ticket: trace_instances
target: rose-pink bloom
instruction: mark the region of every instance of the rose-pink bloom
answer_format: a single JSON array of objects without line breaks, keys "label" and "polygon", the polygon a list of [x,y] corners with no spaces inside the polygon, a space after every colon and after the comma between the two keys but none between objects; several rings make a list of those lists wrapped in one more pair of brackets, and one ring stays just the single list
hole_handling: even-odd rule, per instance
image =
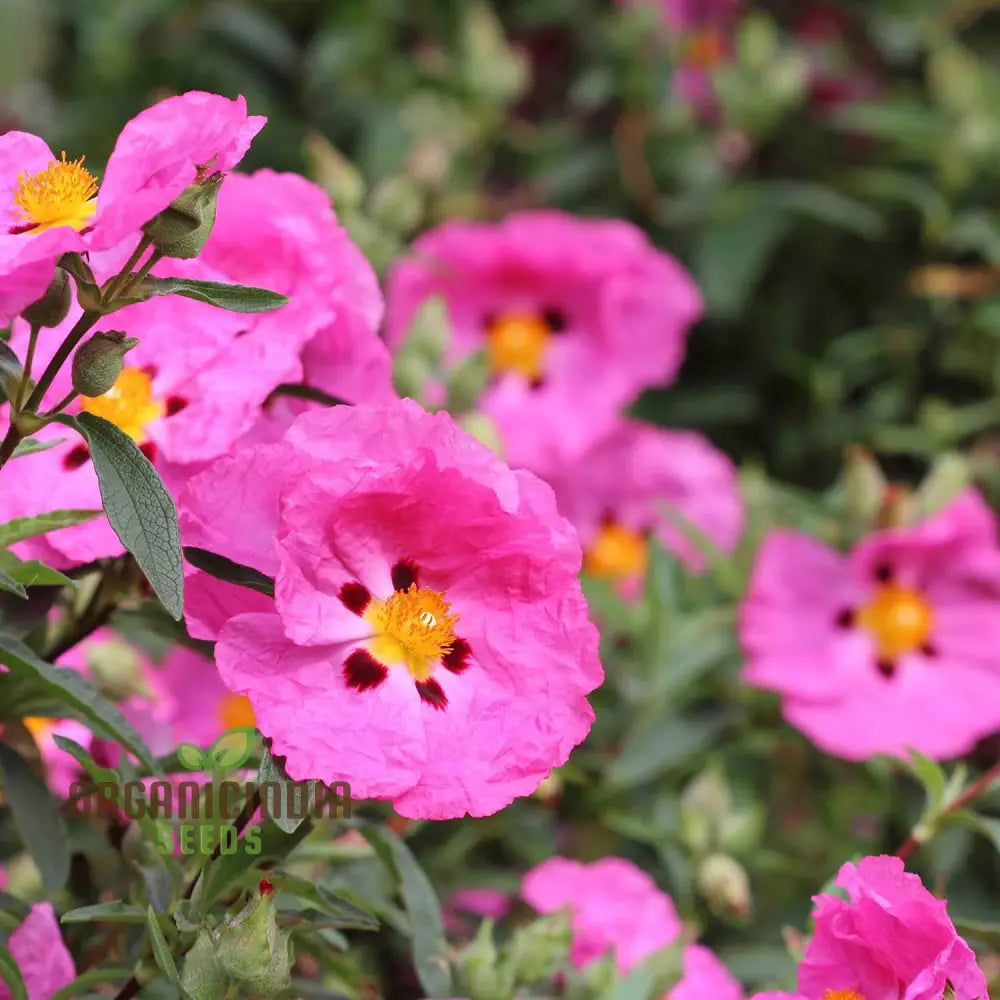
[{"label": "rose-pink bloom", "polygon": [[[582,968],[612,952],[619,972],[625,974],[646,957],[669,946],[679,938],[683,928],[671,899],[657,887],[652,878],[628,860],[608,856],[589,864],[554,856],[528,872],[522,882],[521,897],[540,913],[551,913],[568,908],[572,921],[573,940],[570,958],[575,966]],[[687,945],[683,955],[683,977],[664,1000],[742,1000],[742,988],[708,948],[698,945]]]},{"label": "rose-pink bloom", "polygon": [[[246,317],[180,296],[166,296],[129,306],[99,321],[96,331],[119,330],[140,341],[125,357],[125,369],[111,393],[96,399],[77,398],[68,408],[70,413],[87,409],[111,420],[133,437],[158,469],[172,492],[177,492],[188,476],[211,459],[224,454],[260,420],[262,403],[278,384],[295,379],[300,367],[298,353],[283,346],[279,339],[242,337]],[[49,425],[37,437],[65,440],[54,448],[18,459],[16,466],[4,470],[0,499],[0,520],[58,509],[97,509],[102,507],[96,474],[83,441],[61,425]],[[41,558],[57,568],[123,553],[124,549],[104,516],[95,520],[24,542],[15,549],[21,556]],[[35,365],[41,371],[80,312],[74,307],[64,324],[40,338]],[[57,376],[45,400],[53,405],[72,388],[69,364]],[[224,277],[195,260],[176,267],[189,276],[217,280]],[[28,335],[27,325],[17,320],[11,345],[23,357]],[[98,274],[101,279],[117,270],[113,267]]]},{"label": "rose-pink bloom", "polygon": [[[388,339],[392,345],[402,341],[420,305],[432,295],[444,297],[453,331],[449,363],[492,345],[495,375],[480,404],[501,430],[507,459],[545,475],[575,457],[610,427],[619,409],[647,387],[672,381],[681,363],[688,328],[702,313],[702,299],[692,279],[676,260],[652,247],[639,229],[622,221],[582,219],[554,211],[517,213],[496,224],[449,222],[421,236],[414,245],[415,256],[396,265],[389,279]],[[519,356],[525,368],[512,363]]]},{"label": "rose-pink bloom", "polygon": [[200,166],[226,172],[237,164],[267,119],[248,115],[243,97],[233,100],[213,94],[194,91],[164,100],[147,109],[126,124],[118,138],[96,196],[96,211],[74,214],[74,223],[32,227],[32,221],[14,208],[20,176],[42,173],[56,159],[42,139],[24,132],[8,132],[0,137],[0,202],[7,207],[4,225],[0,231],[0,321],[7,322],[42,294],[51,279],[56,259],[64,252],[110,249],[128,238],[138,238],[140,228],[195,180]]},{"label": "rose-pink bloom", "polygon": [[[612,542],[616,532],[624,530],[637,541],[645,532],[654,532],[663,547],[677,554],[692,570],[704,569],[704,556],[670,517],[674,511],[688,520],[723,551],[732,551],[741,535],[744,512],[735,469],[731,461],[702,436],[692,432],[672,432],[631,420],[625,420],[561,474],[550,478],[561,511],[577,529],[585,552],[600,556],[599,542],[610,526]],[[615,562],[612,551],[609,564],[598,571],[627,576],[636,553],[620,552],[620,566],[609,565]]]},{"label": "rose-pink bloom", "polygon": [[959,936],[946,911],[946,903],[934,897],[914,874],[905,872],[902,860],[891,856],[877,856],[842,865],[836,883],[847,891],[848,901],[828,895],[816,896],[814,913],[815,929],[799,969],[799,991],[812,1000],[821,1000],[827,990],[853,989],[865,1000],[940,1000],[949,981],[956,1000],[987,1000],[987,983],[970,948]]},{"label": "rose-pink bloom", "polygon": [[[73,960],[63,941],[55,912],[49,901],[33,904],[27,917],[10,935],[7,948],[19,969],[27,992],[28,1000],[49,1000],[56,991],[66,986],[77,977]],[[4,984],[0,981],[0,1000],[12,1000],[12,994]]]},{"label": "rose-pink bloom", "polygon": [[594,717],[585,697],[604,677],[597,656],[597,638],[578,584],[580,549],[571,527],[558,515],[550,488],[528,473],[513,472],[442,413],[431,416],[410,400],[385,406],[333,407],[298,417],[280,443],[251,445],[194,477],[180,499],[184,543],[207,548],[276,578],[276,599],[192,575],[185,593],[191,634],[217,637],[216,658],[224,683],[250,698],[260,730],[271,739],[293,778],[349,781],[354,797],[391,799],[401,816],[431,818],[490,814],[533,790],[586,734]]},{"label": "rose-pink bloom", "polygon": [[243,318],[248,338],[279,341],[300,361],[299,369],[288,381],[301,381],[348,402],[384,402],[393,398],[390,354],[377,332],[383,316],[383,300],[374,271],[338,221],[325,190],[295,174],[261,170],[251,175],[231,175],[220,190],[217,220],[200,258],[231,282],[267,288],[287,296],[290,302],[276,310]]},{"label": "rose-pink bloom", "polygon": [[1000,559],[994,516],[977,492],[969,490],[919,526],[877,532],[844,557],[813,538],[787,531],[773,531],[761,547],[741,613],[740,634],[748,659],[743,676],[751,684],[781,692],[785,718],[828,752],[856,761],[882,753],[903,756],[909,746],[932,758],[957,757],[1000,726]]}]

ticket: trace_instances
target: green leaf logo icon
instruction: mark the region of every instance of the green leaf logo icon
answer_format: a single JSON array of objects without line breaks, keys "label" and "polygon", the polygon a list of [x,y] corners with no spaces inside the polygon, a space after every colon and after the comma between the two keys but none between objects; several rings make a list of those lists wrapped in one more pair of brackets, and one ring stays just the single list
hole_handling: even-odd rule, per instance
[{"label": "green leaf logo icon", "polygon": [[229,729],[217,738],[208,753],[208,759],[205,763],[222,770],[229,770],[239,767],[253,754],[257,741],[257,730],[251,726],[243,726]]},{"label": "green leaf logo icon", "polygon": [[182,766],[190,770],[202,770],[207,762],[207,760],[201,749],[191,743],[183,742],[177,748],[177,757]]}]

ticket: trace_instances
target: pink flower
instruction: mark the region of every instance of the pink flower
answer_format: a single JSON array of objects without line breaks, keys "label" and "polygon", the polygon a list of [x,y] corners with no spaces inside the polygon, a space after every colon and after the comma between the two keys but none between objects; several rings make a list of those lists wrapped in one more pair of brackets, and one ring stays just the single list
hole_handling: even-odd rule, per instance
[{"label": "pink flower", "polygon": [[511,472],[487,449],[457,429],[446,414],[430,415],[410,400],[386,406],[333,407],[299,416],[280,443],[249,446],[193,478],[180,500],[184,543],[210,549],[276,578],[276,599],[192,574],[185,591],[191,634],[217,639],[216,658],[224,684],[249,698],[258,724],[294,778],[348,781],[356,798],[391,799],[403,817],[436,818],[490,814],[533,790],[587,733],[593,717],[585,695],[602,681],[597,642],[577,580],[581,552],[571,527],[557,514],[551,490],[527,472]]},{"label": "pink flower", "polygon": [[415,257],[397,264],[390,278],[388,328],[389,343],[400,343],[421,304],[433,295],[444,296],[453,330],[451,362],[485,349],[495,377],[482,400],[482,409],[498,423],[510,462],[545,474],[577,456],[612,425],[619,409],[649,386],[670,382],[681,364],[687,330],[702,312],[701,296],[689,275],[674,259],[652,247],[638,228],[621,221],[580,219],[552,211],[518,213],[497,224],[450,222],[421,236],[414,245]]},{"label": "pink flower", "polygon": [[0,199],[7,207],[7,220],[0,234],[0,321],[7,322],[42,294],[52,277],[55,260],[64,252],[110,249],[128,238],[138,238],[140,227],[165,207],[204,171],[228,171],[238,163],[267,119],[247,115],[246,102],[195,91],[161,101],[124,125],[100,184],[80,160],[56,159],[42,139],[24,132],[8,132],[0,137]]},{"label": "pink flower", "polygon": [[391,362],[387,348],[377,333],[383,314],[383,300],[374,271],[338,222],[323,189],[295,174],[261,170],[251,175],[232,175],[220,190],[217,221],[199,260],[223,275],[228,282],[264,287],[288,296],[289,302],[280,309],[244,318],[245,334],[252,339],[282,343],[299,362],[287,381],[301,381],[348,402],[384,402],[395,397],[391,380]]},{"label": "pink flower", "polygon": [[[64,944],[55,912],[51,904],[47,902],[33,904],[27,918],[11,933],[7,946],[11,956],[19,968],[29,1000],[49,1000],[56,991],[66,986],[77,977],[72,957]],[[11,1000],[12,994],[4,984],[0,981],[0,1000]]]},{"label": "pink flower", "polygon": [[[671,899],[658,888],[650,876],[625,859],[609,857],[588,864],[554,856],[525,874],[521,889],[522,898],[540,913],[553,913],[568,907],[572,918],[573,941],[570,959],[579,969],[613,951],[618,970],[624,975],[646,957],[671,945],[681,934],[683,928]],[[663,1000],[742,1000],[742,990],[735,980],[709,950],[699,945],[687,945],[683,957],[683,979]]]},{"label": "pink flower", "polygon": [[624,581],[640,580],[647,565],[647,535],[654,532],[661,543],[694,570],[704,569],[704,557],[670,518],[671,511],[678,512],[725,552],[734,549],[743,525],[743,507],[735,470],[730,460],[697,433],[673,432],[625,419],[559,476],[550,477],[561,512],[571,521],[579,533],[584,550],[584,568],[594,574]]},{"label": "pink flower", "polygon": [[[119,330],[141,341],[125,358],[125,367],[111,392],[96,398],[79,397],[68,407],[71,413],[86,411],[107,418],[135,440],[156,466],[171,490],[177,492],[192,470],[225,453],[260,420],[262,403],[278,383],[294,379],[299,368],[298,352],[286,349],[278,339],[243,337],[247,317],[179,296],[166,296],[127,307],[98,322],[96,331]],[[65,440],[54,448],[18,459],[17,465],[5,471],[0,497],[0,519],[32,515],[55,509],[98,509],[101,505],[97,478],[84,441],[61,425],[49,425],[38,437]],[[105,517],[22,543],[16,552],[62,567],[124,552]],[[62,326],[39,339],[36,368],[41,371],[80,312],[76,306]],[[45,403],[54,405],[72,388],[69,365],[56,377]],[[12,346],[23,357],[27,336],[26,323],[16,320]],[[221,277],[197,260],[182,266],[192,276],[214,279]]]},{"label": "pink flower", "polygon": [[760,993],[754,995],[750,1000],[809,1000],[800,994],[795,994],[779,991]]},{"label": "pink flower", "polygon": [[903,862],[894,856],[865,857],[856,865],[848,862],[841,867],[836,884],[846,890],[849,900],[823,895],[815,896],[815,930],[799,969],[799,992],[816,1000],[874,1000],[892,997],[901,1000],[940,1000],[950,982],[956,1000],[987,1000],[987,984],[972,951],[957,933],[946,911],[946,903],[934,897],[921,883],[918,876],[905,872]]},{"label": "pink flower", "polygon": [[813,538],[788,531],[773,531],[761,547],[741,613],[740,634],[748,659],[743,676],[750,683],[782,694],[784,716],[826,751],[855,761],[883,753],[902,756],[909,746],[932,758],[957,757],[1000,726],[1000,560],[994,516],[976,491],[970,489],[944,509],[918,526],[877,532],[844,557]]}]

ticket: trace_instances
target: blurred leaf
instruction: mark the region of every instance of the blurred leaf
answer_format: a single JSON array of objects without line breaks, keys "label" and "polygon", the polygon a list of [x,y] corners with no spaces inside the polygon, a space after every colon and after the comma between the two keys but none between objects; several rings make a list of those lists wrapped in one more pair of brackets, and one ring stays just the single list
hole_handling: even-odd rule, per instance
[{"label": "blurred leaf", "polygon": [[11,996],[11,1000],[28,1000],[28,995],[19,969],[16,962],[4,946],[0,943],[0,977],[9,989]]},{"label": "blurred leaf", "polygon": [[170,947],[165,938],[159,922],[159,918],[151,905],[146,909],[146,923],[149,934],[154,957],[157,965],[169,981],[185,1000],[191,1000],[181,985],[180,977],[173,958]]},{"label": "blurred leaf", "polygon": [[54,896],[63,888],[69,876],[69,847],[65,825],[59,811],[59,804],[44,782],[12,748],[0,743],[0,774],[5,794],[24,845],[38,868],[47,895]]},{"label": "blurred leaf", "polygon": [[398,879],[401,894],[412,925],[412,942],[414,962],[421,984],[430,997],[448,997],[452,991],[451,975],[441,917],[441,907],[430,881],[406,845],[387,828],[367,825],[361,828],[361,832],[377,852],[385,865]]},{"label": "blurred leaf", "polygon": [[[265,748],[257,779],[261,788],[263,814],[273,820],[284,833],[293,833],[305,819],[312,802],[316,782],[294,782],[289,778],[282,765],[272,757],[269,751]],[[292,795],[292,810],[287,808]],[[265,788],[265,783],[271,784],[271,788]],[[300,812],[302,816],[293,815]]]},{"label": "blurred leaf", "polygon": [[84,680],[77,671],[56,667],[38,658],[34,652],[14,637],[0,633],[0,662],[15,672],[31,679],[45,692],[77,712],[99,733],[121,744],[142,762],[155,770],[152,755],[139,734],[115,706]]},{"label": "blurred leaf", "polygon": [[123,983],[132,978],[132,969],[118,968],[91,969],[80,975],[69,984],[52,994],[51,1000],[68,1000],[72,998],[85,996],[89,998],[94,995],[89,989],[94,986],[108,984]]},{"label": "blurred leaf", "polygon": [[218,579],[254,590],[270,597],[274,597],[274,580],[251,567],[237,563],[225,557],[197,547],[187,546],[183,549],[185,558],[195,567]]},{"label": "blurred leaf", "polygon": [[143,923],[146,919],[145,911],[141,907],[126,903],[120,899],[108,902],[79,908],[66,912],[60,919],[60,923],[79,923],[100,922],[123,923]]},{"label": "blurred leaf", "polygon": [[22,457],[51,449],[65,442],[66,438],[55,438],[43,440],[36,438],[27,438],[19,442],[14,451],[11,457],[14,458]]},{"label": "blurred leaf", "polygon": [[104,511],[98,510],[59,510],[33,516],[16,518],[0,525],[0,547],[8,547],[17,542],[63,528],[84,523],[102,515]]}]

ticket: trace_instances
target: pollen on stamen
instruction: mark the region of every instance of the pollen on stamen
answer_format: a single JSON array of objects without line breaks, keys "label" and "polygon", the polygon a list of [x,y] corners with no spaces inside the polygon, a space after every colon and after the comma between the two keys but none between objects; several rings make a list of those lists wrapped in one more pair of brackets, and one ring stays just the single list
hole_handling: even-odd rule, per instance
[{"label": "pollen on stamen", "polygon": [[86,228],[96,211],[97,179],[83,166],[85,157],[70,161],[66,159],[66,155],[63,151],[60,159],[52,161],[45,170],[32,174],[24,171],[19,174],[14,194],[14,209],[21,221],[9,231],[14,232],[37,232],[64,226],[80,231]]}]

